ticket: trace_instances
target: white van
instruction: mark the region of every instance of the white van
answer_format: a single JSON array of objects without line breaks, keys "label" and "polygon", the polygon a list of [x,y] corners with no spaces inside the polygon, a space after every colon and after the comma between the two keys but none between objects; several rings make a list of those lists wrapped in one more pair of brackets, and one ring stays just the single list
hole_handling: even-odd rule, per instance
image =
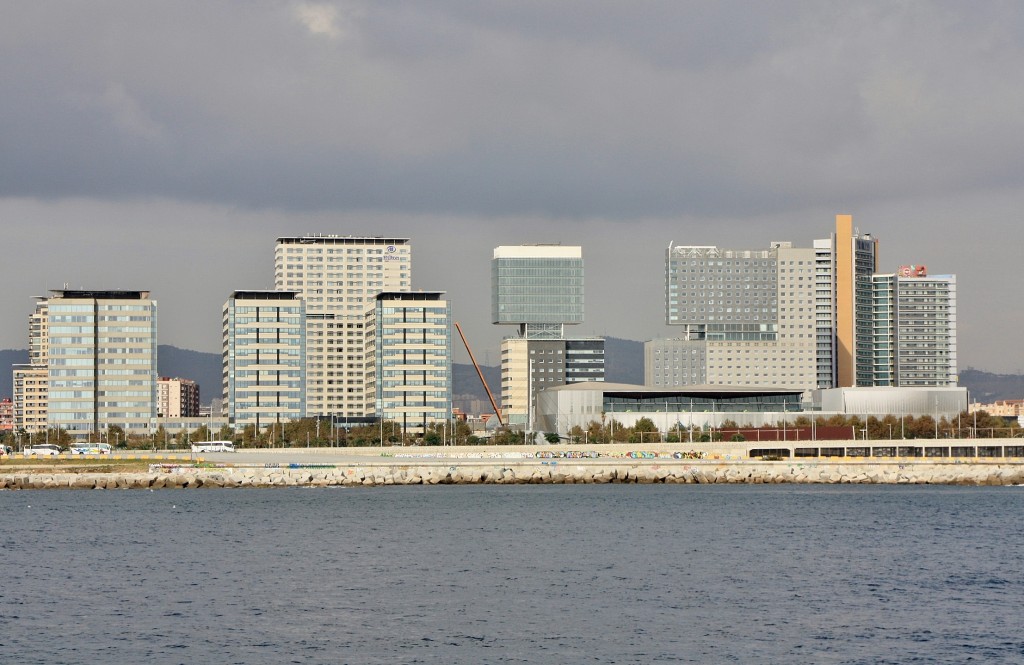
[{"label": "white van", "polygon": [[229,441],[207,441],[203,442],[193,442],[190,449],[194,452],[204,453],[217,452],[235,452],[235,448],[233,443]]}]

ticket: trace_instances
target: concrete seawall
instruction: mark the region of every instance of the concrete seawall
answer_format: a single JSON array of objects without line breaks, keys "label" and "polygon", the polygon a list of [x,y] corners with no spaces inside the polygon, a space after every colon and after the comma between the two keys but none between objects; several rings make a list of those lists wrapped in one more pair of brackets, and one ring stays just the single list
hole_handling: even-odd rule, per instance
[{"label": "concrete seawall", "polygon": [[308,464],[244,466],[195,466],[184,464],[155,464],[145,473],[89,473],[26,472],[0,474],[0,489],[146,489],[169,488],[242,488],[465,484],[580,484],[603,483],[744,484],[811,483],[993,485],[1024,485],[1024,462],[990,461],[961,462],[951,461],[782,461],[662,460],[539,460],[517,461],[481,459],[443,459],[408,463],[390,462],[368,462],[354,465]]}]

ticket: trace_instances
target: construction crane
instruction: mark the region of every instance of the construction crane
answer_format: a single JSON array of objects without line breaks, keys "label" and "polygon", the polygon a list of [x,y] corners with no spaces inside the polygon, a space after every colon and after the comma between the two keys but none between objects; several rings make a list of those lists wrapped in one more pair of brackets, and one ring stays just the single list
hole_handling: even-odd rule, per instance
[{"label": "construction crane", "polygon": [[500,410],[477,362],[459,323],[455,322],[455,326],[461,337],[473,365],[476,370],[496,415],[499,425],[504,426],[502,415]]}]

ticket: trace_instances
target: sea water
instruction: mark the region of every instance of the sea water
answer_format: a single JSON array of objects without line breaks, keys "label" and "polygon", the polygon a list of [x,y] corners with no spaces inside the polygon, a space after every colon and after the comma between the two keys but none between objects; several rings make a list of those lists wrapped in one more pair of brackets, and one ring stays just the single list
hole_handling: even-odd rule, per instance
[{"label": "sea water", "polygon": [[38,663],[907,663],[1024,662],[1024,576],[1024,487],[859,486],[529,485],[246,490],[66,491],[0,491],[0,663]]}]

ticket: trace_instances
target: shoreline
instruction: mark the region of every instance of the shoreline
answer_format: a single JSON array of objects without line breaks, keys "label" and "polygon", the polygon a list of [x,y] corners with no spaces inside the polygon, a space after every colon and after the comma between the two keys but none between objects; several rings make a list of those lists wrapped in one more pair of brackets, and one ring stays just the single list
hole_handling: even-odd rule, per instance
[{"label": "shoreline", "polygon": [[234,466],[167,463],[153,464],[147,472],[25,472],[0,474],[0,490],[75,489],[189,489],[212,488],[339,487],[373,487],[397,485],[498,484],[595,484],[618,483],[661,484],[926,484],[988,486],[1024,484],[1024,462],[988,461],[979,462],[885,461],[767,461],[658,459],[644,460],[501,460],[419,460],[415,463],[305,464]]},{"label": "shoreline", "polygon": [[[588,448],[580,446],[467,446],[459,447],[242,449],[236,453],[219,453],[200,456],[162,451],[67,459],[48,463],[43,458],[18,465],[0,464],[0,490],[73,489],[243,488],[476,484],[600,484],[604,483],[683,484],[883,484],[1024,485],[1024,456],[972,457],[915,457],[797,456],[808,442],[779,442],[773,452],[786,453],[782,459],[758,457],[750,444],[688,443],[605,444]],[[946,450],[987,450],[991,444],[1003,451],[1016,451],[1021,439],[997,440],[942,440]],[[846,443],[818,441],[816,451],[836,450]],[[896,452],[893,442],[873,442]]]}]

